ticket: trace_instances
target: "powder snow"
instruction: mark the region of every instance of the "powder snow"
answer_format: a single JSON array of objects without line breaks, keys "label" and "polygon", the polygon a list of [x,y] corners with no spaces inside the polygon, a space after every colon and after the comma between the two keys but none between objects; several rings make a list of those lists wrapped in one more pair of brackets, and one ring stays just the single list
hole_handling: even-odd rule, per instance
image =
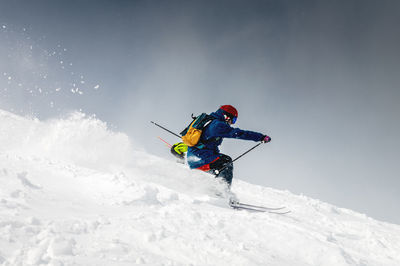
[{"label": "powder snow", "polygon": [[231,209],[222,195],[225,187],[211,176],[150,154],[135,146],[126,134],[111,131],[104,122],[81,113],[73,113],[66,118],[41,121],[35,118],[24,117],[0,110],[0,265],[11,265],[257,265],[286,266],[354,265],[363,266],[400,265],[400,226],[378,221],[356,212],[338,207],[310,198],[271,188],[253,185],[235,178],[231,189],[242,202],[272,206],[286,206],[292,212],[285,215]]}]

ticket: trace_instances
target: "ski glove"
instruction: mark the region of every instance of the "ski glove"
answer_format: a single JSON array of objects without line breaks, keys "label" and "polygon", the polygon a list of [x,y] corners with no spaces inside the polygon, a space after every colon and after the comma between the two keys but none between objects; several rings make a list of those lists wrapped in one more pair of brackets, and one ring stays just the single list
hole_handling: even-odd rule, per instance
[{"label": "ski glove", "polygon": [[271,137],[270,137],[266,135],[265,134],[262,138],[261,142],[263,143],[267,143],[271,141]]},{"label": "ski glove", "polygon": [[187,152],[188,146],[185,144],[181,142],[174,144],[171,148],[171,153],[178,158],[183,159],[184,157],[184,153]]}]

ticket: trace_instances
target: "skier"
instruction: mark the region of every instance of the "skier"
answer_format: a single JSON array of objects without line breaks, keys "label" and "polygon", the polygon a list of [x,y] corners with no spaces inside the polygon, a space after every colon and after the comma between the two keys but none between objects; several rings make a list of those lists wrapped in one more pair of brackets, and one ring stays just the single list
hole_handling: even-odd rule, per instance
[{"label": "skier", "polygon": [[[233,177],[233,169],[232,158],[224,154],[220,153],[218,146],[220,146],[224,138],[233,138],[245,140],[260,141],[264,143],[268,143],[272,140],[269,136],[256,132],[230,127],[236,122],[238,115],[237,109],[230,105],[222,105],[217,111],[210,114],[213,119],[203,130],[200,141],[203,144],[201,148],[193,147],[188,147],[187,154],[187,160],[188,164],[191,169],[198,169],[215,175],[224,179],[230,188]],[[176,143],[170,152],[179,154],[185,150],[182,146],[183,143]]]}]

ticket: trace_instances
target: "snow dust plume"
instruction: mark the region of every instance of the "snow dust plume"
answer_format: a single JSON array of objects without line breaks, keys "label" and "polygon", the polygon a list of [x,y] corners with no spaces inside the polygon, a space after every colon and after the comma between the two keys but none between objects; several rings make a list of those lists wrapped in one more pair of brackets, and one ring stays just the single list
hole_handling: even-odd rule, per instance
[{"label": "snow dust plume", "polygon": [[117,164],[122,165],[126,164],[133,155],[131,143],[127,136],[121,133],[115,133],[107,129],[107,124],[99,120],[92,116],[87,116],[83,113],[77,112],[72,113],[64,119],[57,119],[45,121],[40,121],[35,118],[25,118],[0,110],[1,123],[0,128],[0,142],[1,150],[6,150],[15,154],[36,156],[55,160],[59,160],[81,166],[91,167],[95,169],[100,169]]}]

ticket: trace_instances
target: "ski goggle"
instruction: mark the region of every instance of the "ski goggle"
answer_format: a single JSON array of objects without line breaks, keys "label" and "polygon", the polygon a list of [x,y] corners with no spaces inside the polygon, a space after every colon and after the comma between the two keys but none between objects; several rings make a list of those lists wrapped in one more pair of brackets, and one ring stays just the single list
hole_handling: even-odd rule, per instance
[{"label": "ski goggle", "polygon": [[228,121],[226,122],[230,121],[231,124],[235,124],[236,120],[237,120],[237,116],[234,116],[226,112],[224,114],[225,121]]},{"label": "ski goggle", "polygon": [[237,117],[235,116],[226,115],[226,117],[225,115],[226,121],[230,121],[232,123],[230,124],[235,124],[235,123],[237,119]]}]

